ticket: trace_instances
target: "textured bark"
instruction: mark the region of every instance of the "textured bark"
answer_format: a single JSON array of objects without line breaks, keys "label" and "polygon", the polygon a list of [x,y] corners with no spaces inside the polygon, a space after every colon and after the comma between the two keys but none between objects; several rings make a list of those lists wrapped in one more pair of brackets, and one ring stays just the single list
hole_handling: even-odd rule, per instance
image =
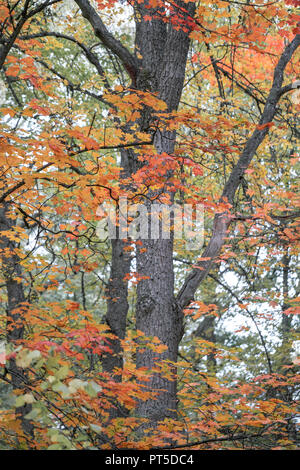
[{"label": "textured bark", "polygon": [[[0,246],[1,266],[5,281],[7,293],[7,323],[6,327],[7,333],[7,342],[16,347],[24,337],[24,322],[22,316],[21,309],[26,299],[25,298],[23,287],[21,282],[14,279],[17,277],[20,278],[22,274],[19,258],[15,252],[16,244],[1,233],[12,230],[15,221],[9,217],[9,204],[5,203],[0,206]],[[11,383],[14,390],[25,389],[27,381],[26,372],[21,368],[17,366],[15,359],[10,359],[8,363],[8,371],[11,376]],[[33,435],[33,427],[31,421],[24,417],[31,411],[31,405],[27,404],[16,409],[16,413],[21,420],[22,426],[26,434]]]},{"label": "textured bark", "polygon": [[107,354],[102,358],[103,370],[111,373],[115,367],[122,368],[123,365],[122,350],[120,342],[117,338],[124,339],[126,328],[126,321],[128,309],[127,295],[128,293],[128,283],[124,279],[125,275],[130,271],[130,257],[124,249],[125,244],[127,243],[120,239],[116,239],[111,241],[112,251],[112,256],[110,276],[107,292],[108,296],[107,305],[106,321],[111,331],[116,337],[116,339],[111,341],[110,347],[113,351],[113,354]]},{"label": "textured bark", "polygon": [[[195,332],[194,335],[212,343],[216,342],[215,326],[216,326],[216,316],[206,316],[202,321]],[[207,371],[211,373],[215,373],[216,371],[217,362],[215,356],[214,351],[213,351],[207,355]]]},{"label": "textured bark", "polygon": [[[148,278],[140,281],[137,288],[136,327],[148,336],[157,336],[168,349],[162,354],[158,354],[148,349],[143,352],[137,352],[137,366],[152,369],[156,362],[177,360],[178,348],[182,333],[182,314],[177,308],[174,297],[173,242],[172,236],[169,240],[143,240],[143,250],[137,250],[137,270],[140,275]],[[137,6],[136,17],[136,49],[142,55],[141,66],[137,79],[137,86],[143,87],[142,77],[147,77],[147,88],[158,93],[160,98],[166,102],[169,111],[177,110],[183,86],[187,56],[190,42],[188,34],[175,29],[159,20],[154,20],[147,22],[140,20],[146,13],[145,5]],[[176,380],[171,381],[156,373],[147,384],[150,390],[160,391],[159,397],[140,403],[137,411],[139,415],[148,418],[152,424],[165,417],[176,417]],[[175,143],[176,134],[168,132],[162,132],[154,138],[154,144],[158,154],[164,153],[173,154]],[[190,14],[194,15],[194,4],[183,4]],[[153,192],[149,192],[150,198],[157,195]],[[173,201],[173,193],[170,191],[170,200]],[[152,206],[149,202],[148,206],[149,212]]]},{"label": "textured bark", "polygon": [[[122,349],[120,340],[125,339],[126,327],[126,321],[129,307],[127,299],[128,293],[128,282],[124,277],[130,272],[131,258],[129,252],[125,249],[128,245],[117,232],[117,238],[111,240],[111,268],[107,291],[107,303],[106,322],[109,327],[110,332],[115,335],[115,339],[110,342],[110,349],[114,352],[111,354],[107,354],[102,357],[103,370],[113,375],[114,368],[122,369],[123,365],[123,360]],[[122,169],[121,176],[121,180],[129,177],[133,170],[130,158],[131,149],[121,149],[121,165]],[[116,381],[121,381],[121,375],[114,375]],[[117,415],[119,411],[115,410],[112,415]]]},{"label": "textured bark", "polygon": [[280,333],[280,338],[281,342],[277,349],[278,370],[281,374],[285,375],[288,371],[285,366],[293,364],[292,357],[293,341],[295,338],[292,333],[293,331],[292,323],[293,321],[293,315],[286,314],[286,310],[290,307],[289,300],[290,269],[290,265],[291,257],[288,248],[286,248],[281,262],[282,264],[282,297],[283,299],[281,308],[282,308],[281,318]]},{"label": "textured bark", "polygon": [[[130,257],[124,248],[126,244],[122,239],[115,239],[111,241],[112,255],[110,277],[107,292],[108,297],[107,302],[106,322],[109,327],[110,332],[114,334],[116,338],[110,341],[110,349],[114,352],[107,354],[102,357],[103,370],[112,374],[115,368],[122,369],[123,365],[122,349],[120,340],[124,339],[126,330],[126,321],[128,310],[128,303],[127,299],[128,291],[128,283],[124,279],[126,274],[130,272]],[[114,376],[117,381],[121,380],[120,374]]]}]

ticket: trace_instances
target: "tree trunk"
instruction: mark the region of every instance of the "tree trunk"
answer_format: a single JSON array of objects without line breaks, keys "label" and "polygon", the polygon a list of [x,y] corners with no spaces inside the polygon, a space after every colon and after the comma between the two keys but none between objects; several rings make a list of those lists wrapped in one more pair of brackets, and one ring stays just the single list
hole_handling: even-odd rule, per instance
[{"label": "tree trunk", "polygon": [[[17,346],[24,337],[24,321],[22,317],[22,308],[27,308],[24,306],[25,298],[22,282],[16,279],[22,277],[22,272],[19,258],[15,250],[17,244],[1,232],[12,231],[15,221],[9,215],[9,203],[6,202],[0,206],[0,247],[2,270],[5,281],[7,293],[7,321],[6,328],[8,345]],[[27,376],[23,368],[18,367],[14,358],[10,358],[8,365],[8,371],[11,376],[11,384],[14,390],[18,390],[26,387]],[[33,435],[33,427],[31,421],[25,418],[25,415],[29,413],[32,405],[26,404],[16,409],[16,415],[21,421],[24,432],[29,435]]]}]

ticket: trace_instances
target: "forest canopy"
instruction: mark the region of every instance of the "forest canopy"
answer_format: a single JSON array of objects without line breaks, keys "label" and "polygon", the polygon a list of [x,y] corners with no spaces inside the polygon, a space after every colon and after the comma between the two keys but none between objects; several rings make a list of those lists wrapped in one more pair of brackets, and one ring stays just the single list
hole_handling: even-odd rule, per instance
[{"label": "forest canopy", "polygon": [[0,450],[117,450],[121,449],[270,450],[299,448],[299,279],[297,269],[299,258],[299,121],[300,99],[299,53],[300,37],[299,0],[191,0],[0,0]]}]

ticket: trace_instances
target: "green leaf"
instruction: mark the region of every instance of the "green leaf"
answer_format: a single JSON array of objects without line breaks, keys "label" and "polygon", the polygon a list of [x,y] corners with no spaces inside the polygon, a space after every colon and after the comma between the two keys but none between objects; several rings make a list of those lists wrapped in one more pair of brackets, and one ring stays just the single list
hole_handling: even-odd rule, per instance
[{"label": "green leaf", "polygon": [[61,382],[56,382],[58,383],[54,383],[53,387],[52,385],[52,390],[57,392],[61,392],[63,398],[69,398],[71,395],[70,389],[64,384]]},{"label": "green leaf", "polygon": [[16,397],[15,406],[18,407],[20,407],[27,403],[30,404],[34,402],[35,400],[33,395],[29,393],[26,394],[21,396]]},{"label": "green leaf", "polygon": [[61,450],[62,448],[63,447],[59,444],[53,444],[49,446],[47,450]]},{"label": "green leaf", "polygon": [[36,359],[40,358],[41,354],[40,351],[36,350],[31,351],[29,350],[23,349],[25,350],[20,351],[17,356],[16,359],[16,364],[18,367],[25,368],[29,367],[32,362]]},{"label": "green leaf", "polygon": [[98,433],[102,432],[103,431],[102,427],[92,423],[89,423],[90,428],[94,431]]},{"label": "green leaf", "polygon": [[25,419],[31,420],[35,420],[36,419],[40,416],[41,412],[42,411],[38,408],[33,408],[26,416],[25,414]]},{"label": "green leaf", "polygon": [[66,378],[68,376],[70,369],[67,365],[66,365],[62,367],[55,373],[55,377],[60,380]]}]

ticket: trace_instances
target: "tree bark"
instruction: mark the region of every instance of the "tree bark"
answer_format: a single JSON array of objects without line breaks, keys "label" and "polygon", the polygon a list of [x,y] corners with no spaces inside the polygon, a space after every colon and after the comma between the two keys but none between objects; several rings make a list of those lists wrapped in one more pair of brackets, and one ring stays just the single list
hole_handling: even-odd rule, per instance
[{"label": "tree bark", "polygon": [[[117,238],[111,240],[111,263],[110,276],[107,289],[107,301],[106,322],[110,331],[114,336],[110,341],[110,348],[112,352],[102,355],[102,364],[103,370],[113,377],[116,382],[122,382],[123,352],[121,341],[125,338],[126,330],[126,323],[129,306],[127,298],[128,296],[128,281],[124,278],[130,271],[131,257],[126,248],[129,244],[118,235]],[[110,419],[126,415],[128,411],[116,401],[110,410]],[[131,150],[121,150],[121,165],[123,169],[122,176],[124,178],[130,174],[128,162],[128,154]]]},{"label": "tree bark", "polygon": [[[7,201],[0,206],[0,247],[2,270],[5,280],[7,295],[7,308],[6,312],[7,316],[6,330],[7,334],[6,337],[7,343],[15,347],[19,345],[24,336],[24,321],[22,315],[22,309],[26,308],[24,302],[26,301],[22,283],[15,278],[21,279],[22,271],[19,258],[16,252],[16,243],[8,238],[3,232],[12,230],[14,226],[15,222],[9,215],[9,210],[10,206]],[[27,381],[26,371],[17,366],[15,359],[11,358],[8,362],[8,371],[11,376],[11,384],[14,390],[25,389]],[[16,415],[21,421],[24,432],[28,435],[33,436],[33,426],[30,420],[24,418],[31,410],[31,405],[26,404],[16,409]]]},{"label": "tree bark", "polygon": [[[144,239],[142,249],[137,249],[137,272],[144,278],[137,285],[136,327],[148,336],[157,336],[167,349],[164,353],[158,354],[150,349],[137,350],[137,366],[151,369],[163,361],[177,362],[178,347],[182,335],[183,321],[182,313],[178,310],[174,297],[173,238],[172,233],[170,239],[161,239],[156,240]],[[137,86],[148,89],[153,92],[158,92],[159,97],[167,104],[167,112],[177,110],[182,92],[187,58],[190,42],[188,33],[178,30],[158,19],[148,22],[143,20],[143,16],[147,14],[151,16],[158,13],[147,9],[144,4],[136,6],[136,49],[142,56],[139,72],[137,76]],[[140,403],[137,410],[139,415],[148,419],[152,425],[166,417],[176,417],[177,400],[176,393],[176,380],[168,380],[161,374],[157,373],[152,376],[146,386],[151,390],[159,392],[159,396]],[[156,135],[154,141],[155,149],[158,154],[173,154],[177,135],[168,131],[164,131]],[[185,7],[192,17],[194,13],[195,5],[178,2],[179,7]],[[158,195],[153,191],[149,191],[149,198],[154,198]],[[146,76],[147,80],[146,87],[141,78]],[[172,204],[173,194],[170,190],[169,195]],[[151,211],[151,203],[148,202],[148,210]]]}]

